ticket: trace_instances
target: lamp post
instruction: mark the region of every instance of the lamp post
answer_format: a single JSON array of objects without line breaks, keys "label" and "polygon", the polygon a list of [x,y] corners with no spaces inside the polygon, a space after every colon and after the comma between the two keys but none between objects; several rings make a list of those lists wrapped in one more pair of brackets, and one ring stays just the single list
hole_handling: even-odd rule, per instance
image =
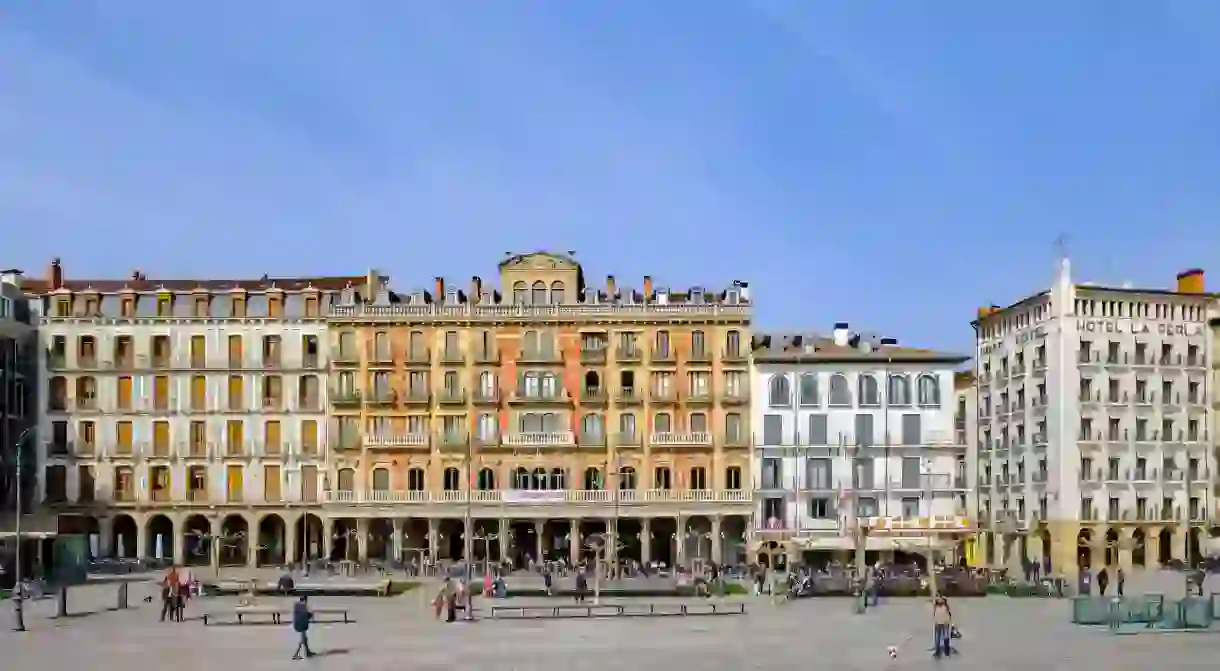
[{"label": "lamp post", "polygon": [[22,512],[22,447],[26,438],[30,435],[34,428],[29,426],[19,434],[14,444],[15,460],[16,495],[15,518],[14,589],[13,593],[15,625],[13,631],[20,632],[26,631],[24,620],[24,591],[22,583],[22,532],[21,528]]}]

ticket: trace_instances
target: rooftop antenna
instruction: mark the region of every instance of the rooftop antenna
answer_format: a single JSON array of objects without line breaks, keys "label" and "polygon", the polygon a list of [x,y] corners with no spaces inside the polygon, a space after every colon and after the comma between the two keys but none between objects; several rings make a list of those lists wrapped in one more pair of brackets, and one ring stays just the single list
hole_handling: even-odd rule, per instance
[{"label": "rooftop antenna", "polygon": [[1068,257],[1067,245],[1068,241],[1068,236],[1061,232],[1055,239],[1053,243],[1056,251],[1057,261],[1061,262]]}]

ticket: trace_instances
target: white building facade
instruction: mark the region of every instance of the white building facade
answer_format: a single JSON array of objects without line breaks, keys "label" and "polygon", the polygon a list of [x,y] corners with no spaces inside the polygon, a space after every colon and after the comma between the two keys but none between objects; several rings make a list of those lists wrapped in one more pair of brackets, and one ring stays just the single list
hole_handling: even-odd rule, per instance
[{"label": "white building facade", "polygon": [[[755,432],[754,478],[757,526],[762,537],[784,536],[798,552],[849,550],[856,546],[855,529],[869,519],[964,518],[970,488],[966,476],[965,446],[955,440],[954,372],[968,357],[900,347],[895,341],[852,333],[846,324],[837,324],[832,338],[813,336],[756,336],[754,355],[753,424]],[[902,548],[880,536],[867,538],[867,550],[893,550]],[[805,557],[810,562],[826,559]]]},{"label": "white building facade", "polygon": [[1207,321],[1213,298],[1203,292],[1203,271],[1183,272],[1174,290],[1146,290],[1073,283],[1069,261],[1063,260],[1052,288],[1006,308],[982,309],[977,322],[977,440],[971,442],[972,461],[977,454],[979,518],[986,529],[981,538],[983,563],[1017,565],[1023,556],[1069,574],[1083,566],[1153,566],[1196,555],[1212,509],[1211,482],[1216,471],[1209,434],[1214,394],[1208,380],[1213,347]]}]

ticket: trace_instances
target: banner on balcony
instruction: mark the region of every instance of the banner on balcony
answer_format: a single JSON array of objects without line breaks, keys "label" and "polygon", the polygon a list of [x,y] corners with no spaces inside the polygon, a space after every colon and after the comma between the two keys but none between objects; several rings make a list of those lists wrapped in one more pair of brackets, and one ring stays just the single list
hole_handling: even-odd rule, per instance
[{"label": "banner on balcony", "polygon": [[545,503],[563,503],[566,499],[564,490],[516,490],[508,490],[503,493],[502,500],[506,503],[528,503],[532,504]]}]

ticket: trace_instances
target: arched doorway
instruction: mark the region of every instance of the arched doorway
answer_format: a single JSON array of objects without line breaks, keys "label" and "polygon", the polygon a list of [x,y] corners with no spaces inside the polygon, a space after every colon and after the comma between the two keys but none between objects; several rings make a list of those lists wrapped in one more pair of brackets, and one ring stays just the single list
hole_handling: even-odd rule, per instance
[{"label": "arched doorway", "polygon": [[[321,519],[312,513],[305,513],[295,522],[296,546],[298,552],[308,557],[311,562],[322,558],[325,546],[323,535],[324,529]],[[300,561],[301,557],[289,558],[289,562]]]},{"label": "arched doorway", "polygon": [[1145,550],[1146,546],[1146,537],[1143,528],[1136,528],[1132,534],[1132,545],[1131,549],[1132,563],[1133,567],[1144,567],[1146,564]]},{"label": "arched doorway", "polygon": [[174,541],[174,524],[167,516],[159,514],[153,516],[147,521],[144,554],[146,558],[159,564],[173,564],[175,559],[173,555]]},{"label": "arched doorway", "polygon": [[286,537],[284,520],[278,515],[273,513],[265,516],[260,520],[258,537],[259,543],[256,560],[257,565],[286,565],[285,549]]},{"label": "arched doorway", "polygon": [[138,525],[131,516],[123,514],[116,516],[113,520],[111,542],[111,554],[118,559],[135,558],[137,554]]},{"label": "arched doorway", "polygon": [[1053,539],[1051,534],[1048,529],[1043,529],[1038,532],[1041,540],[1041,550],[1042,556],[1039,558],[1042,565],[1041,567],[1044,574],[1049,574],[1052,568],[1051,563],[1052,552],[1053,548],[1052,543]]},{"label": "arched doorway", "polygon": [[1083,569],[1088,569],[1092,567],[1092,531],[1089,529],[1082,529],[1077,536],[1077,566]]},{"label": "arched doorway", "polygon": [[1202,528],[1198,527],[1191,527],[1188,533],[1187,554],[1187,559],[1191,567],[1198,566],[1202,560],[1203,555],[1202,540]]},{"label": "arched doorway", "polygon": [[224,566],[246,566],[248,562],[249,534],[249,526],[245,518],[238,514],[226,516],[222,522],[219,542],[220,564]]},{"label": "arched doorway", "polygon": [[210,565],[212,561],[210,553],[211,541],[211,525],[207,518],[202,515],[192,515],[185,520],[183,527],[184,547],[184,556],[180,561],[183,565],[198,566],[205,566]]},{"label": "arched doorway", "polygon": [[1163,566],[1169,565],[1173,558],[1173,531],[1169,528],[1164,528],[1159,532],[1158,545],[1158,563]]}]

